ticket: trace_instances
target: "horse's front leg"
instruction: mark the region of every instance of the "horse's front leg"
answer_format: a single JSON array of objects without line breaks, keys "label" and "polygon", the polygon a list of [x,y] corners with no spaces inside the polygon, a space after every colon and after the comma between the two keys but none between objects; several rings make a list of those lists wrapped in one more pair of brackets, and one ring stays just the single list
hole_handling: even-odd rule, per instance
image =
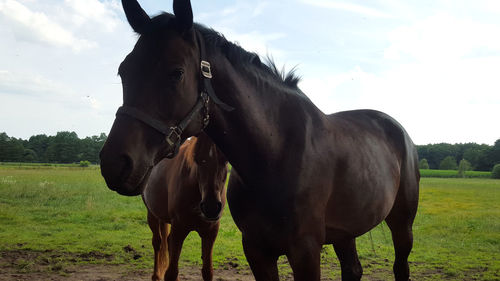
[{"label": "horse's front leg", "polygon": [[302,236],[298,239],[289,247],[287,255],[289,262],[293,272],[294,277],[294,281],[319,281],[321,272],[320,267],[320,254],[322,245],[313,237]]},{"label": "horse's front leg", "polygon": [[162,280],[165,273],[167,269],[169,261],[168,250],[167,238],[169,234],[170,230],[170,225],[161,221],[157,218],[148,210],[148,215],[147,217],[148,223],[153,235],[152,238],[152,243],[154,251],[154,271],[152,277],[152,281],[157,281]]},{"label": "horse's front leg", "polygon": [[207,230],[198,232],[202,240],[202,259],[203,263],[202,272],[202,276],[204,281],[213,281],[213,262],[212,258],[213,254],[213,247],[218,233],[220,222],[218,222],[212,226]]},{"label": "horse's front leg", "polygon": [[245,255],[256,281],[279,281],[279,276],[278,272],[277,261],[279,256],[269,253],[269,251],[257,243],[254,243],[244,238],[243,238],[242,242]]},{"label": "horse's front leg", "polygon": [[170,258],[169,266],[165,274],[164,281],[178,281],[178,275],[179,271],[178,266],[179,259],[181,252],[183,243],[189,232],[186,228],[176,225],[172,222],[171,233],[168,238],[168,250]]}]

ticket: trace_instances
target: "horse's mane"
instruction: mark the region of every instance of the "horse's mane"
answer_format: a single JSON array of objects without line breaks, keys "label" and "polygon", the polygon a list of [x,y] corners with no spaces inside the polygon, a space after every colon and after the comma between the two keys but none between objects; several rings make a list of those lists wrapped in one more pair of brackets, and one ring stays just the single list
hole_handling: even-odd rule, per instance
[{"label": "horse's mane", "polygon": [[179,157],[181,154],[184,158],[185,162],[190,169],[191,169],[197,166],[194,157],[194,153],[197,141],[197,137],[191,137],[184,142],[180,148]]},{"label": "horse's mane", "polygon": [[[279,69],[272,58],[268,56],[263,64],[258,55],[255,53],[247,51],[238,45],[227,40],[223,35],[216,31],[201,24],[195,23],[194,26],[202,35],[208,48],[219,50],[235,65],[253,65],[261,71],[268,74],[283,85],[294,90],[297,94],[306,97],[304,93],[298,88],[298,82],[300,82],[300,78],[296,73],[296,67],[287,72],[283,69]],[[164,12],[152,18],[146,32],[150,32],[165,28],[175,17],[171,14]]]},{"label": "horse's mane", "polygon": [[269,74],[273,77],[287,86],[298,90],[298,82],[300,81],[300,77],[296,73],[296,69],[293,67],[291,71],[287,72],[283,69],[279,70],[271,56],[269,56],[265,59],[265,63],[261,62],[260,58],[256,53],[247,51],[237,44],[229,41],[220,33],[210,28],[208,28],[200,24],[195,24],[197,30],[199,30],[209,47],[220,49],[234,65],[244,64],[257,66],[257,68]]}]

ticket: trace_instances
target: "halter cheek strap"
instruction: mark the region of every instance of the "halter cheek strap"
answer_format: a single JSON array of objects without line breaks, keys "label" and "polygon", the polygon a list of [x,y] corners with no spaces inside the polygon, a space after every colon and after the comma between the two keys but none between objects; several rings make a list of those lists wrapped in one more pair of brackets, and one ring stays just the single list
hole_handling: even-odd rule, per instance
[{"label": "halter cheek strap", "polygon": [[200,61],[201,59],[200,65],[202,88],[202,92],[206,92],[213,101],[213,102],[226,111],[232,111],[235,109],[228,105],[219,99],[215,93],[211,83],[212,76],[211,67],[210,63],[206,59],[205,61],[206,55],[205,46],[202,35],[198,32],[196,32],[196,37],[200,52]]},{"label": "halter cheek strap", "polygon": [[126,115],[142,122],[153,128],[164,135],[166,142],[169,147],[167,157],[171,158],[176,155],[181,144],[181,136],[183,132],[201,109],[204,109],[203,124],[203,128],[207,126],[209,121],[208,107],[209,97],[205,92],[201,92],[200,97],[195,105],[188,114],[177,126],[169,127],[162,122],[141,111],[129,106],[122,106],[117,110],[116,116],[122,115]]},{"label": "halter cheek strap", "polygon": [[165,135],[165,139],[168,146],[168,151],[167,158],[173,158],[177,153],[181,144],[182,139],[181,135],[186,128],[198,113],[203,109],[203,129],[208,125],[210,117],[208,111],[208,104],[210,99],[225,111],[231,111],[235,109],[221,101],[216,95],[211,83],[212,74],[211,70],[211,66],[209,62],[205,60],[206,55],[205,48],[201,34],[195,31],[200,53],[200,65],[201,79],[200,83],[201,91],[197,102],[187,115],[187,116],[182,119],[178,125],[171,127],[166,126],[163,122],[157,119],[153,118],[149,115],[133,107],[124,105],[119,108],[115,116],[126,115],[135,119],[139,120],[144,123]]}]

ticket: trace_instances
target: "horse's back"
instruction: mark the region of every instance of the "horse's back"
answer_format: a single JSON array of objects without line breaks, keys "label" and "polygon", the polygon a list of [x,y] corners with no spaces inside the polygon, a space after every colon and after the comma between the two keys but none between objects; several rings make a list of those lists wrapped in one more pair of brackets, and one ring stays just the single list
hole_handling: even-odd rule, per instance
[{"label": "horse's back", "polygon": [[[407,193],[406,199],[413,199],[416,189],[418,198],[418,171],[414,170],[417,160],[414,145],[406,132],[400,124],[387,114],[372,110],[355,110],[336,113],[328,116],[331,122],[334,135],[332,139],[332,147],[334,151],[332,189],[326,212],[327,240],[334,239],[336,235],[344,234],[356,236],[361,235],[385,219],[392,209],[400,192]],[[410,182],[414,184],[408,184],[403,187],[402,182]]]}]

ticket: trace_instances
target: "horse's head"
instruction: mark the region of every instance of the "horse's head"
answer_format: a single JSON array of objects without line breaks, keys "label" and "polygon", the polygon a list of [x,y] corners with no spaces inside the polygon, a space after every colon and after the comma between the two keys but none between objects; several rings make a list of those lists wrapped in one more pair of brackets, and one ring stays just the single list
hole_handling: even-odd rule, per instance
[{"label": "horse's head", "polygon": [[121,64],[118,72],[122,80],[123,88],[123,106],[119,109],[107,140],[100,153],[101,165],[101,172],[109,188],[123,195],[139,195],[154,164],[163,158],[175,156],[179,146],[185,139],[200,132],[206,124],[208,111],[207,107],[208,99],[203,89],[203,76],[210,74],[210,66],[200,66],[201,58],[197,36],[193,26],[193,17],[190,1],[182,0],[174,1],[174,15],[164,13],[151,19],[135,0],[121,0],[129,23],[140,36],[134,48]]},{"label": "horse's head", "polygon": [[194,160],[197,166],[196,170],[198,183],[201,196],[200,209],[205,219],[210,220],[218,220],[222,213],[225,203],[225,184],[227,173],[227,160],[223,154],[211,140],[205,134],[201,134],[198,138],[194,152]]}]

